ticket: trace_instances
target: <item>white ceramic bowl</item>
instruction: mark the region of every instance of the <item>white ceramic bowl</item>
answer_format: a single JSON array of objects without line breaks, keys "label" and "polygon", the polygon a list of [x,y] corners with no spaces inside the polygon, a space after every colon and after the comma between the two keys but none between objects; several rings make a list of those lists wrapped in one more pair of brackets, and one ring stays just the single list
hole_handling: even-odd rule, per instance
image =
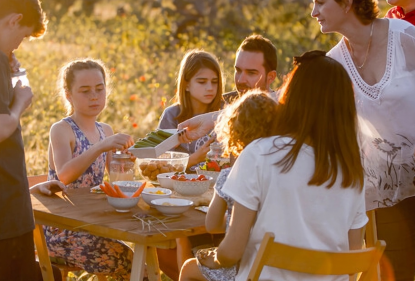
[{"label": "white ceramic bowl", "polygon": [[162,173],[157,175],[157,180],[161,187],[171,189],[173,189],[173,181],[170,177],[176,173],[174,172],[170,172],[168,173]]},{"label": "white ceramic bowl", "polygon": [[157,158],[137,158],[136,162],[140,175],[145,179],[154,183],[158,184],[157,175],[162,173],[177,172],[184,172],[188,163],[189,157],[188,153],[177,152],[173,151],[169,151],[164,153]]},{"label": "white ceramic bowl", "polygon": [[[126,198],[112,197],[107,195],[107,199],[109,204],[116,209],[117,212],[129,212],[132,208],[136,206],[139,201],[140,196],[131,198]],[[121,190],[125,195],[130,196],[139,188],[135,186],[123,186],[119,185],[119,186]],[[142,183],[137,182],[140,184]]]},{"label": "white ceramic bowl", "polygon": [[142,184],[142,182],[138,181],[115,181],[110,184],[114,185],[115,184],[121,187],[135,187],[137,190]]},{"label": "white ceramic bowl", "polygon": [[195,170],[198,175],[203,174],[203,175],[212,177],[214,182],[216,182],[218,175],[219,177],[220,172],[215,171],[211,171],[203,170],[198,167]]},{"label": "white ceramic bowl", "polygon": [[151,205],[151,201],[155,199],[166,198],[167,198],[171,197],[172,193],[173,192],[169,189],[165,188],[144,188],[144,189],[141,194],[141,195],[143,199],[147,204]]},{"label": "white ceramic bowl", "polygon": [[[187,181],[173,180],[173,186],[175,191],[181,195],[186,196],[196,196],[201,195],[207,191],[213,182],[213,178],[208,176],[205,176],[207,180],[203,181]],[[192,179],[190,178],[196,178],[199,176],[195,174],[187,174],[186,178]]]},{"label": "white ceramic bowl", "polygon": [[188,200],[184,199],[174,198],[164,198],[160,199],[156,199],[151,201],[151,204],[160,212],[164,215],[167,216],[178,216],[185,212],[186,211],[192,206],[193,206],[193,201]]}]

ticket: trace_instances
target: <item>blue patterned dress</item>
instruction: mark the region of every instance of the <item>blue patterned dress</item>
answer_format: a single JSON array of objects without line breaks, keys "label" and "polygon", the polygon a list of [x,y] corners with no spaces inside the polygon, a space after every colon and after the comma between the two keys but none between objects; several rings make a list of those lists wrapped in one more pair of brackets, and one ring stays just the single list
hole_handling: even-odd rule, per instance
[{"label": "blue patterned dress", "polygon": [[[117,280],[129,280],[132,263],[133,252],[126,244],[121,241],[95,236],[85,232],[77,232],[68,230],[64,230],[48,226],[44,226],[45,235],[50,257],[63,261],[68,265],[78,267],[83,269],[89,273],[101,273],[115,276]],[[103,182],[107,152],[100,155],[77,180],[67,185],[68,188],[90,188]],[[92,145],[71,117],[62,119],[70,125],[75,135],[75,146],[72,155],[73,158],[77,157],[89,149]],[[59,180],[55,170],[49,168],[48,180]],[[105,139],[105,134],[100,124],[96,121],[96,126],[100,135],[100,140]]]}]

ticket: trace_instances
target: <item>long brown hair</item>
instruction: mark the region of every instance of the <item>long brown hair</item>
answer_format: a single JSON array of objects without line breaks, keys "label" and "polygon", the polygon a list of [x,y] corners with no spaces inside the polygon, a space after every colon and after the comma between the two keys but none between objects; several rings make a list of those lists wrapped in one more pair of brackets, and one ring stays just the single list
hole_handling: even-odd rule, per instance
[{"label": "long brown hair", "polygon": [[315,156],[315,171],[308,185],[321,185],[329,181],[328,188],[335,184],[339,167],[342,172],[342,187],[356,186],[363,187],[363,172],[357,139],[357,117],[352,83],[346,71],[341,64],[329,57],[325,56],[325,51],[312,51],[295,58],[295,67],[288,76],[281,90],[273,131],[277,135],[286,135],[296,140],[289,144],[291,148],[284,158],[276,164],[283,167],[282,172],[288,172],[295,162],[303,144],[308,144],[313,147]]},{"label": "long brown hair", "polygon": [[212,102],[208,106],[207,112],[216,111],[220,109],[223,100],[222,96],[223,92],[223,79],[221,69],[217,58],[212,54],[202,50],[196,49],[192,49],[186,53],[181,62],[179,73],[177,77],[177,86],[176,99],[180,107],[180,113],[176,118],[179,123],[184,121],[194,116],[193,108],[191,102],[190,93],[186,91],[186,87],[191,79],[200,69],[205,68],[210,69],[216,73],[218,77],[218,87],[216,95]]}]

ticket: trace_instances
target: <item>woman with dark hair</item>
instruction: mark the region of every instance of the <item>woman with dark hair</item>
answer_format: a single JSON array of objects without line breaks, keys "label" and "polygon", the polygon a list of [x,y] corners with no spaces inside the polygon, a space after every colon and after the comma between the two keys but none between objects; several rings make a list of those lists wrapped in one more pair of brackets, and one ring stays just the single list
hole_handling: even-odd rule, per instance
[{"label": "woman with dark hair", "polygon": [[[267,232],[274,233],[276,241],[300,247],[323,250],[342,251],[360,248],[363,229],[368,220],[365,213],[363,185],[363,175],[357,139],[357,119],[352,84],[347,73],[339,63],[328,57],[321,51],[313,51],[296,58],[294,70],[290,74],[281,90],[272,130],[273,136],[256,140],[247,145],[236,161],[222,189],[224,193],[234,199],[234,203],[229,227],[224,239],[217,249],[199,257],[199,263],[210,268],[229,267],[241,261],[236,280],[246,280],[263,236]],[[314,276],[268,267],[264,267],[259,280],[349,280],[349,275],[335,276]]]},{"label": "woman with dark hair", "polygon": [[375,0],[316,0],[311,15],[318,20],[323,33],[337,32],[345,37],[327,54],[343,65],[353,80],[357,110],[359,118],[361,154],[365,175],[366,210],[376,209],[376,215],[378,238],[386,241],[387,246],[385,253],[391,262],[397,280],[414,280],[415,272],[415,187],[413,183],[415,164],[414,152],[415,148],[415,74],[415,27],[408,22],[396,19],[377,19],[379,11]]}]

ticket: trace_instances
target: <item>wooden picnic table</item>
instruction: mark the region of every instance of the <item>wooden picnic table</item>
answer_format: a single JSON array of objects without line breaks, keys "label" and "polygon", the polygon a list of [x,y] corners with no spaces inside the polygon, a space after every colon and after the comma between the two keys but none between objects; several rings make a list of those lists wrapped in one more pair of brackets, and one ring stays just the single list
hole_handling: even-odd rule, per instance
[{"label": "wooden picnic table", "polygon": [[[145,261],[147,264],[147,269],[150,280],[161,280],[156,248],[175,248],[175,239],[180,237],[191,236],[206,233],[205,224],[205,213],[192,208],[180,216],[175,218],[164,217],[155,209],[150,207],[141,199],[136,207],[127,213],[120,213],[108,204],[105,194],[91,193],[89,189],[70,189],[67,196],[63,196],[61,192],[51,196],[39,194],[32,194],[31,198],[36,226],[34,233],[36,246],[44,280],[54,280],[43,231],[42,224],[65,229],[88,232],[94,235],[126,241],[134,243],[134,254],[130,280],[142,280]],[[154,226],[149,226],[133,216],[135,214],[143,217],[144,222],[153,222]],[[157,222],[164,219],[164,225]]]}]

